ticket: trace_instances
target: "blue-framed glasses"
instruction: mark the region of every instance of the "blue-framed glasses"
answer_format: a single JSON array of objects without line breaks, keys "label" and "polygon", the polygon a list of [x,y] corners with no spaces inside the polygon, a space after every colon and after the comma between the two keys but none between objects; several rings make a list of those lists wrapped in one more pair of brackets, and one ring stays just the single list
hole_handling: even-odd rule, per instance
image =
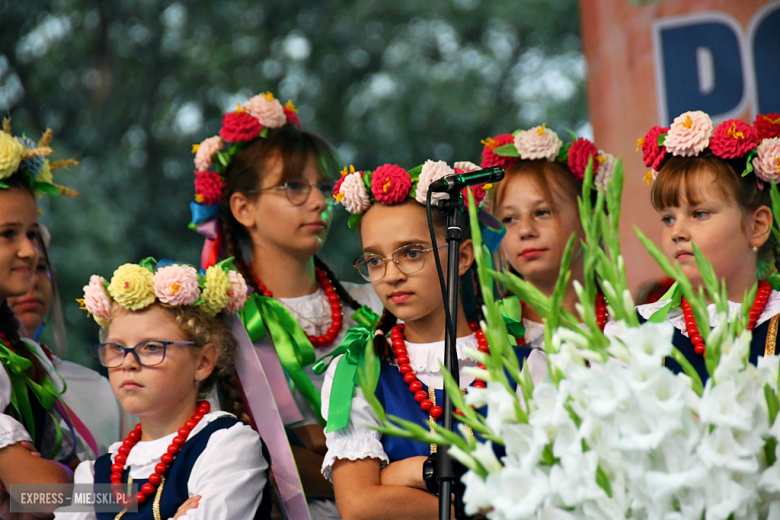
[{"label": "blue-framed glasses", "polygon": [[167,348],[170,345],[177,345],[184,346],[196,344],[194,341],[171,341],[149,340],[140,343],[133,347],[127,347],[114,343],[102,343],[95,346],[100,363],[107,368],[115,368],[121,366],[127,354],[131,353],[140,365],[148,367],[159,365],[164,361]]}]

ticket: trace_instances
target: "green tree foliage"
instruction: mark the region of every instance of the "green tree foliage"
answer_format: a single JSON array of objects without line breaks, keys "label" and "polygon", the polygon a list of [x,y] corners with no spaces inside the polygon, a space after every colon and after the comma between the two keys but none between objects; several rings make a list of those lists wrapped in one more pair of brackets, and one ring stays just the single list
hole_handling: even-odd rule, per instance
[{"label": "green tree foliage", "polygon": [[[304,127],[324,135],[338,149],[344,161],[362,169],[390,162],[412,167],[428,159],[480,161],[481,138],[544,122],[557,130],[573,129],[588,134],[578,8],[576,0],[453,0],[410,1],[223,0],[216,2],[137,0],[0,1],[0,110],[11,114],[15,130],[35,137],[48,126],[54,130],[56,158],[76,156],[82,165],[59,173],[59,181],[82,192],[80,198],[44,201],[42,218],[54,235],[52,254],[70,333],[71,358],[90,364],[86,346],[95,343],[95,328],[74,303],[92,272],[108,277],[118,264],[150,256],[198,263],[202,238],[186,228],[193,191],[191,145],[218,132],[222,114],[256,93],[268,90],[296,103]],[[358,247],[354,236],[346,228],[344,211],[337,209],[337,221],[322,255],[342,277],[355,280],[350,265]]]}]

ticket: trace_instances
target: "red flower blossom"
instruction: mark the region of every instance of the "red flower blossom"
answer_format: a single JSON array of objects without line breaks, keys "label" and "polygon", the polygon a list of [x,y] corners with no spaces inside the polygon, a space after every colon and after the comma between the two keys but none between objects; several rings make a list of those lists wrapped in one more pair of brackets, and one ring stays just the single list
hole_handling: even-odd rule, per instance
[{"label": "red flower blossom", "polygon": [[713,154],[718,157],[724,159],[732,159],[745,156],[749,151],[756,148],[759,141],[758,132],[750,125],[737,119],[730,119],[717,126],[710,142],[709,147]]},{"label": "red flower blossom", "polygon": [[757,132],[760,140],[776,137],[780,137],[780,114],[776,113],[769,113],[765,114],[758,114],[753,124],[753,125]]},{"label": "red flower blossom", "polygon": [[396,165],[387,164],[377,168],[372,174],[371,185],[371,191],[378,202],[385,205],[396,204],[404,201],[407,197],[411,189],[411,178],[406,170]]},{"label": "red flower blossom", "polygon": [[568,152],[568,165],[573,175],[579,180],[584,179],[584,174],[590,157],[593,157],[593,169],[597,169],[598,164],[596,158],[598,155],[598,148],[590,140],[583,138],[578,138],[571,145]]},{"label": "red flower blossom", "polygon": [[519,161],[519,157],[506,157],[497,155],[492,151],[496,148],[508,144],[514,144],[514,137],[510,134],[501,134],[483,141],[484,146],[482,154],[482,160],[480,164],[481,168],[486,168],[494,166],[500,166],[507,169]]},{"label": "red flower blossom", "polygon": [[218,203],[222,197],[222,193],[226,185],[218,173],[213,171],[195,171],[195,180],[196,202],[205,205],[210,205]]},{"label": "red flower blossom", "polygon": [[646,134],[644,138],[640,139],[639,142],[643,155],[645,166],[653,169],[659,171],[662,163],[667,153],[665,147],[658,147],[658,141],[659,135],[668,133],[669,128],[663,128],[656,125],[651,128]]},{"label": "red flower blossom", "polygon": [[222,127],[219,133],[223,140],[230,142],[245,142],[254,140],[259,134],[263,127],[255,117],[248,113],[243,111],[236,111],[228,113],[223,116]]},{"label": "red flower blossom", "polygon": [[298,115],[297,117],[297,112],[294,108],[290,108],[289,105],[284,107],[284,113],[287,118],[287,123],[297,126],[299,130],[302,130],[301,124]]},{"label": "red flower blossom", "polygon": [[464,204],[467,210],[469,204],[467,190],[471,189],[477,207],[479,207],[481,203],[484,199],[486,197],[487,193],[484,188],[485,185],[481,185],[477,186],[473,186],[462,189],[462,193]]}]

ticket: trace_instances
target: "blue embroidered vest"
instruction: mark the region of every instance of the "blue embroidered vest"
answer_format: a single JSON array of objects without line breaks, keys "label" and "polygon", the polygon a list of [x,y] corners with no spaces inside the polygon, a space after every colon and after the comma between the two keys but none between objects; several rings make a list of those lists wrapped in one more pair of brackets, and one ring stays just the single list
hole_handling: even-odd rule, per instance
[{"label": "blue embroidered vest", "polygon": [[[235,417],[220,417],[211,422],[195,435],[188,439],[166,473],[160,501],[160,517],[164,519],[173,518],[180,506],[189,498],[188,485],[190,474],[195,463],[207,445],[211,435],[218,430],[230,428],[239,422]],[[110,453],[97,458],[95,465],[95,483],[110,483],[111,467]],[[270,519],[271,505],[271,493],[269,470],[266,470],[266,483],[261,502],[255,515],[255,519]],[[137,513],[126,513],[122,516],[122,520],[152,520],[154,496],[150,496],[144,504],[139,505]],[[97,520],[113,520],[118,513],[96,513]],[[149,479],[134,479],[132,483],[137,484],[139,490]],[[263,455],[268,462],[270,469],[271,459],[263,442]],[[128,469],[123,475],[123,482],[127,483]]]},{"label": "blue embroidered vest", "polygon": [[[755,365],[759,356],[772,355],[776,354],[778,315],[758,325],[753,331],[750,348],[749,362]],[[707,370],[704,357],[696,353],[690,338],[682,334],[680,330],[675,327],[672,343],[691,364],[700,377],[704,385],[709,377]],[[672,357],[666,357],[665,364],[674,374],[683,372],[682,367]],[[640,323],[645,323],[647,320],[638,314]]]}]

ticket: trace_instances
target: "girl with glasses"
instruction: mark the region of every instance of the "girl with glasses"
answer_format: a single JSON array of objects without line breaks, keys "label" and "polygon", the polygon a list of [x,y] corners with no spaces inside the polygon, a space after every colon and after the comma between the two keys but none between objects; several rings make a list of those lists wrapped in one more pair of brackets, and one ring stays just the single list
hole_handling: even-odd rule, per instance
[{"label": "girl with glasses", "polygon": [[[370,286],[341,283],[316,255],[323,245],[332,222],[334,178],[338,177],[338,159],[329,144],[319,136],[302,130],[291,101],[285,107],[268,92],[251,98],[236,111],[225,115],[219,135],[206,139],[199,146],[195,157],[196,173],[196,200],[193,204],[193,222],[208,238],[202,262],[204,267],[215,263],[223,251],[235,258],[235,264],[254,291],[250,305],[258,319],[247,319],[248,330],[288,432],[298,471],[283,477],[298,487],[301,480],[313,518],[337,518],[332,489],[319,472],[326,448],[319,411],[322,377],[314,374],[310,366],[316,358],[328,353],[339,345],[346,331],[356,323],[351,317],[366,303],[378,311],[381,305]],[[271,452],[276,462],[290,454]],[[257,377],[250,377],[241,384],[252,386]]]},{"label": "girl with glasses", "polygon": [[51,171],[64,162],[50,163],[45,157],[53,152],[49,146],[52,136],[49,129],[37,143],[30,138],[12,136],[10,120],[5,120],[0,136],[0,516],[9,517],[7,490],[11,484],[30,483],[69,483],[72,479],[72,469],[86,455],[72,429],[60,400],[65,385],[37,343],[21,337],[19,326],[8,304],[9,298],[22,296],[30,291],[39,255],[37,239],[39,233],[37,197],[43,194],[61,192],[51,182]]},{"label": "girl with glasses", "polygon": [[[115,484],[115,492],[127,493],[133,484],[138,490],[131,498],[138,502],[138,512],[116,511],[109,513],[56,513],[56,518],[84,520],[91,519],[140,518],[195,520],[270,518],[269,461],[262,439],[248,424],[249,419],[240,398],[233,365],[238,343],[231,331],[230,315],[238,311],[246,300],[246,284],[240,274],[221,265],[212,266],[201,276],[192,266],[172,264],[154,269],[154,260],[148,259],[138,264],[120,265],[107,285],[101,276],[93,275],[84,290],[84,305],[100,326],[102,343],[95,347],[101,364],[106,367],[113,392],[126,413],[139,416],[140,422],[124,441],[111,444],[108,453],[93,461],[83,462],[75,471],[74,482],[84,484]],[[221,403],[206,398],[219,392]]]},{"label": "girl with glasses", "polygon": [[[438,518],[438,499],[429,492],[423,477],[423,464],[435,450],[431,445],[406,439],[384,436],[371,427],[381,424],[365,399],[363,389],[354,385],[352,377],[337,377],[337,373],[356,359],[360,359],[371,337],[381,366],[375,394],[388,413],[427,427],[442,416],[443,381],[439,368],[444,356],[445,309],[433,254],[438,250],[445,258],[449,247],[445,243],[446,224],[438,212],[434,210],[436,241],[432,242],[428,227],[425,203],[430,183],[449,174],[478,168],[470,163],[457,163],[455,171],[443,162],[427,161],[423,166],[407,171],[397,165],[384,165],[374,170],[349,174],[339,183],[336,198],[354,217],[349,221],[357,225],[364,253],[354,264],[362,276],[371,282],[386,309],[376,327],[353,328],[339,353],[349,353],[334,359],[326,369],[322,395],[322,414],[328,421],[326,432],[328,451],[322,468],[323,474],[333,482],[339,510],[344,518]],[[465,349],[488,350],[487,342],[477,323],[468,321],[463,303],[459,301],[457,313],[457,356],[459,361],[461,386],[484,387],[485,383],[463,373],[462,368],[478,366],[469,356]],[[466,223],[458,257],[459,276],[467,274],[473,265],[474,253],[469,228]],[[478,204],[486,194],[482,186],[473,190]],[[432,201],[437,204],[443,195],[435,194]],[[318,363],[317,370],[325,370],[324,363]]]}]

